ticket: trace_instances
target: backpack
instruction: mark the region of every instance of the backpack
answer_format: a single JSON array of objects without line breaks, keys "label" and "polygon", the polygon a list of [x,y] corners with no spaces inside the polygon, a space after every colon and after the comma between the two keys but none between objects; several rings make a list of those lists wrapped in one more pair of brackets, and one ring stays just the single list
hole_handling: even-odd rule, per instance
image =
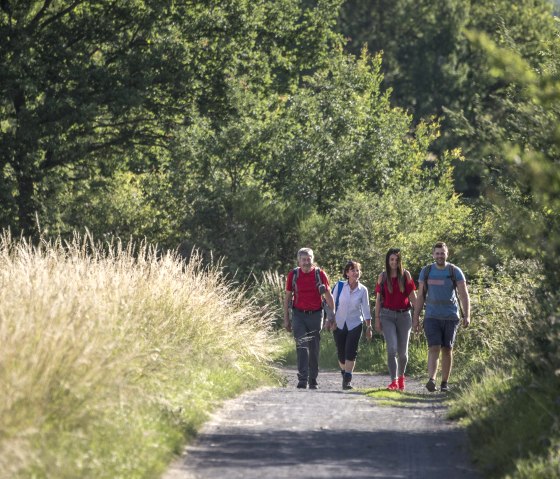
[{"label": "backpack", "polygon": [[[457,266],[449,262],[447,267],[449,271],[450,276],[453,286],[453,290],[457,298],[458,303],[461,316],[463,316],[463,313],[461,301],[458,295],[457,289],[456,270]],[[424,282],[424,286],[423,295],[425,300],[427,295],[428,289],[428,280],[431,270],[433,263],[425,266]]]},{"label": "backpack", "polygon": [[[297,294],[297,284],[296,284],[300,269],[301,268],[297,267],[293,269],[292,286],[292,292],[295,303],[295,297]],[[319,267],[315,267],[315,279],[318,291],[323,284],[322,281],[320,274],[321,270]]]},{"label": "backpack", "polygon": [[[383,305],[385,297],[385,293],[384,286],[387,279],[387,275],[385,270],[382,273],[382,277],[380,285],[381,293],[380,292],[381,301],[381,305]],[[406,287],[406,282],[407,274],[407,272],[410,277],[412,277],[409,271],[405,269],[403,269],[403,276],[405,279],[405,285]],[[410,308],[412,308],[412,303],[409,301]]]},{"label": "backpack", "polygon": [[[320,274],[321,270],[319,267],[315,267],[315,279],[317,288],[322,300],[323,318],[328,316],[327,306],[328,307],[324,298],[320,291],[321,286],[325,287],[324,286]],[[292,304],[295,303],[295,299],[297,294],[297,286],[296,282],[299,274],[300,269],[301,268],[297,267],[293,269],[292,286]]]}]

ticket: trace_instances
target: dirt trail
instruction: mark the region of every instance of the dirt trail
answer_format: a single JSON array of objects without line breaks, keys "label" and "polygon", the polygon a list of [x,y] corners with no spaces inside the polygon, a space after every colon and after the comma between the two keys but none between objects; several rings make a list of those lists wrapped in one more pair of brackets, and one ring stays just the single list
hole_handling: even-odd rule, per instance
[{"label": "dirt trail", "polygon": [[[225,403],[204,427],[195,443],[188,447],[184,455],[164,474],[163,479],[220,479],[395,478],[480,478],[467,456],[465,432],[455,424],[444,419],[445,410],[441,394],[427,392],[419,381],[407,381],[407,391],[423,394],[421,398],[411,398],[411,402],[401,406],[390,406],[353,391],[341,391],[341,375],[337,372],[320,373],[318,390],[299,390],[295,388],[296,380],[295,371],[285,371],[289,382],[285,388],[266,388],[248,393]],[[356,388],[377,388],[386,386],[387,377],[356,373],[353,383]]]}]

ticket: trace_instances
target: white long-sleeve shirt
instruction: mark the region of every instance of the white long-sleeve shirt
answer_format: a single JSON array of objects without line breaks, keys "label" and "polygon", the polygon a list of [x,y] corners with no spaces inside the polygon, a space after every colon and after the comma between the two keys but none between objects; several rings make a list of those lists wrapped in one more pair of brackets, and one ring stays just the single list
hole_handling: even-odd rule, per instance
[{"label": "white long-sleeve shirt", "polygon": [[[337,327],[343,330],[345,322],[349,331],[362,324],[363,320],[371,320],[371,314],[370,310],[368,289],[364,285],[359,282],[356,288],[352,290],[346,281],[342,288],[338,302],[338,307],[335,315]],[[337,285],[335,285],[333,294],[336,302]]]}]

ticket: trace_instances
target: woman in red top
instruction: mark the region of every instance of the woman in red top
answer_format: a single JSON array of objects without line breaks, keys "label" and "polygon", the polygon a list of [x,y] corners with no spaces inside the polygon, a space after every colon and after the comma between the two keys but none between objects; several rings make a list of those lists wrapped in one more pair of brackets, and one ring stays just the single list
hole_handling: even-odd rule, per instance
[{"label": "woman in red top", "polygon": [[411,310],[416,300],[416,287],[409,272],[403,269],[400,249],[391,248],[386,255],[386,264],[385,271],[379,275],[376,289],[375,330],[383,334],[386,342],[388,359],[388,367],[392,382],[387,386],[389,390],[405,390],[405,371],[408,360],[408,346],[412,323]]}]

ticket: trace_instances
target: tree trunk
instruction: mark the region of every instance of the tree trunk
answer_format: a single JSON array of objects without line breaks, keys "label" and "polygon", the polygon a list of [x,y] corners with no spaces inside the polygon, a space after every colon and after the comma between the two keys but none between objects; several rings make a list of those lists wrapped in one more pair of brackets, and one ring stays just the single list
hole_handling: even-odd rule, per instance
[{"label": "tree trunk", "polygon": [[18,220],[21,231],[26,235],[32,235],[35,231],[34,217],[36,209],[34,202],[34,182],[30,175],[24,174],[26,173],[18,170],[17,182],[18,180],[18,194],[17,198],[18,214]]}]

